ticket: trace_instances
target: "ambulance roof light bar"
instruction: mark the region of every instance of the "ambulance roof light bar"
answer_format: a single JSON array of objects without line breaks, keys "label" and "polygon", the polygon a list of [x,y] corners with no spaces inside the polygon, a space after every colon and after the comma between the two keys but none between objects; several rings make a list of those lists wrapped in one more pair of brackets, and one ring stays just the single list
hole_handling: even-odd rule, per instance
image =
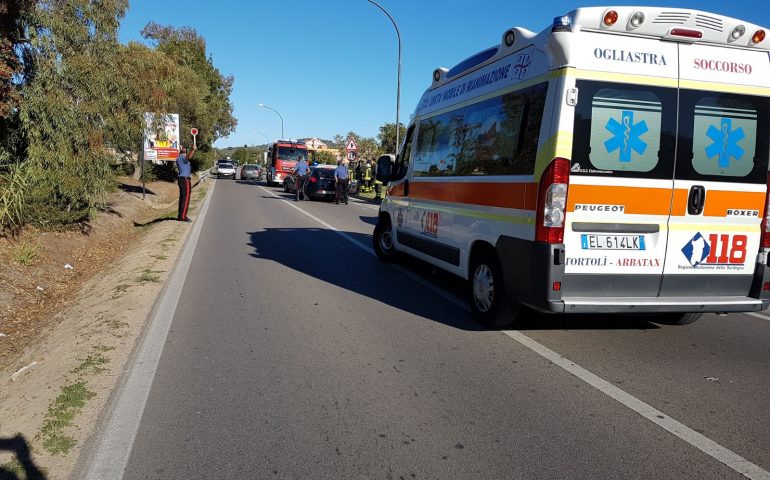
[{"label": "ambulance roof light bar", "polygon": [[623,34],[632,33],[636,35],[662,38],[682,42],[700,42],[770,50],[770,40],[767,35],[767,29],[737,19],[700,10],[646,6],[611,6],[609,7],[586,7],[578,8],[560,17],[555,18],[551,28],[552,32],[571,31],[569,32],[592,31]]}]

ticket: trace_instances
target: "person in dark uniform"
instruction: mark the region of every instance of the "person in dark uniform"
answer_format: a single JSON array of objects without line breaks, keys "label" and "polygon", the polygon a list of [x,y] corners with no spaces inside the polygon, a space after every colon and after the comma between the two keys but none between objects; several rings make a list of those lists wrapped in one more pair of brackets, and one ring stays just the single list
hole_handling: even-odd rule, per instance
[{"label": "person in dark uniform", "polygon": [[181,147],[179,156],[177,158],[176,162],[178,169],[179,201],[177,220],[183,222],[191,222],[191,220],[187,217],[191,190],[191,170],[190,161],[193,157],[196,150],[194,146],[188,156],[186,147]]}]

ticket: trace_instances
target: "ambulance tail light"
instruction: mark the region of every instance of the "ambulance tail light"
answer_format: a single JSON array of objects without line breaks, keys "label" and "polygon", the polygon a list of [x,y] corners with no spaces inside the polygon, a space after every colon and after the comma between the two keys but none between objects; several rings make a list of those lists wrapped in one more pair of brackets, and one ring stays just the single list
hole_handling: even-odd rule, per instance
[{"label": "ambulance tail light", "polygon": [[762,240],[762,248],[770,248],[770,224],[769,219],[770,215],[770,211],[768,211],[768,207],[770,204],[770,173],[769,171],[767,181],[767,189],[765,205],[764,214],[761,224]]},{"label": "ambulance tail light", "polygon": [[607,12],[606,12],[603,18],[603,23],[606,27],[610,27],[614,25],[618,20],[619,16],[617,12],[615,10],[611,10]]},{"label": "ambulance tail light", "polygon": [[536,224],[536,241],[548,243],[562,243],[564,235],[564,226],[566,214],[566,204],[568,185],[570,164],[568,160],[561,158],[556,158],[551,163],[541,177],[538,190]]}]

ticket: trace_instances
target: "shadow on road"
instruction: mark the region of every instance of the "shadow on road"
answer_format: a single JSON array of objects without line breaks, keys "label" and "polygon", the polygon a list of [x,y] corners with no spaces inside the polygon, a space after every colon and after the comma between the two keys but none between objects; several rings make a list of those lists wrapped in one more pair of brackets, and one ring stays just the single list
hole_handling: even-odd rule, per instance
[{"label": "shadow on road", "polygon": [[[418,288],[400,272],[381,262],[372,255],[360,255],[360,248],[342,239],[337,233],[323,228],[270,228],[257,232],[249,232],[250,244],[254,249],[252,257],[276,262],[310,276],[415,315],[462,330],[479,331],[485,329],[473,321],[467,312],[458,309],[436,295],[426,295],[424,288]],[[548,315],[525,309],[519,330],[562,330],[658,329],[649,316],[609,315]],[[431,284],[461,299],[465,298],[467,287],[465,280],[412,257],[402,257],[401,265],[411,272],[425,279]],[[371,246],[371,235],[354,232],[342,232],[348,237],[367,247]]]},{"label": "shadow on road", "polygon": [[611,330],[653,330],[661,328],[651,321],[652,317],[648,315],[596,314],[592,315],[582,314],[564,314],[560,315],[546,314],[527,309],[523,312],[521,324],[518,326],[518,330]]},{"label": "shadow on road", "polygon": [[360,216],[359,218],[361,222],[371,225],[373,227],[377,225],[378,219],[376,215],[367,215],[365,216]]},{"label": "shadow on road", "polygon": [[[250,255],[255,258],[274,261],[307,275],[375,300],[403,311],[459,329],[471,331],[481,331],[481,327],[472,321],[467,314],[449,305],[436,305],[439,299],[406,280],[403,274],[382,263],[372,255],[362,255],[358,246],[344,240],[335,232],[321,228],[269,228],[261,231],[248,233],[250,240],[249,245],[255,249]],[[371,244],[371,236],[355,232],[344,232],[350,237],[367,246]]]},{"label": "shadow on road", "polygon": [[[14,437],[8,438],[0,438],[0,452],[11,452],[15,457],[11,464],[0,465],[0,480],[45,480],[46,476],[43,473],[34,463],[32,459],[29,445],[25,438],[19,434]],[[24,473],[20,478],[19,473]]]}]

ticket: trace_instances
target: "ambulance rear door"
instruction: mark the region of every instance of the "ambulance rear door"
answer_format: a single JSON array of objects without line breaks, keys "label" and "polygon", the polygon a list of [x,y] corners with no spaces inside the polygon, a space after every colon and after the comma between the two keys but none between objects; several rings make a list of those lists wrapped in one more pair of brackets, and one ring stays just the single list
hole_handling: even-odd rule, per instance
[{"label": "ambulance rear door", "polygon": [[660,292],[668,238],[668,223],[673,196],[673,177],[676,136],[677,82],[677,45],[672,43],[628,37],[583,33],[575,85],[579,95],[574,118],[574,134],[564,239],[565,249],[565,275],[562,297],[572,300],[603,298],[614,303],[619,298],[656,298]]},{"label": "ambulance rear door", "polygon": [[674,183],[675,195],[669,227],[669,236],[661,297],[748,297],[751,291],[761,242],[761,223],[765,208],[768,173],[768,133],[770,129],[770,65],[767,52],[680,43],[680,76],[678,137]]}]

